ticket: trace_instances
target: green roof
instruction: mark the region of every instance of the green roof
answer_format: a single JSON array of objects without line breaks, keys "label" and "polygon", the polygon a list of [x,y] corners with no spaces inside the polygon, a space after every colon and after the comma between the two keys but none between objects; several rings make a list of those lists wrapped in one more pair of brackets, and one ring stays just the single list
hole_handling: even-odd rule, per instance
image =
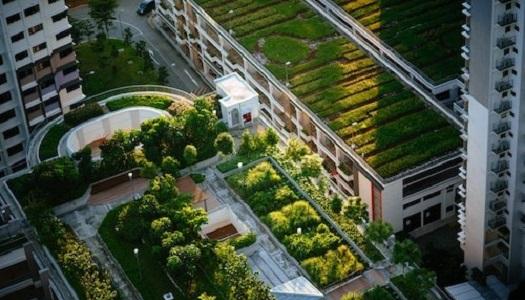
[{"label": "green roof", "polygon": [[265,58],[267,67],[278,79],[285,80],[285,62],[289,60],[293,64],[288,68],[290,87],[294,94],[333,129],[348,145],[356,144],[355,149],[378,174],[387,178],[457,149],[460,145],[459,132],[437,113],[426,107],[421,99],[402,85],[394,76],[387,72],[353,43],[340,35],[325,21],[299,0],[233,0],[226,3],[222,0],[197,0],[207,13],[227,29],[233,29],[235,37],[252,53]]},{"label": "green roof", "polygon": [[343,9],[365,26],[428,76],[437,83],[456,78],[460,74],[460,69],[464,64],[460,49],[464,43],[464,39],[461,34],[461,27],[465,22],[465,17],[462,13],[462,0],[434,0],[430,1],[414,0],[335,0]]}]

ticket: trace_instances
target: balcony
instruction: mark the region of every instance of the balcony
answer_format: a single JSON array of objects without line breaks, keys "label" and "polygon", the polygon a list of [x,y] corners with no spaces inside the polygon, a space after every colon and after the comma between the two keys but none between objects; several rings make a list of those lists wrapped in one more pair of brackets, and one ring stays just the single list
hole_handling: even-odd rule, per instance
[{"label": "balcony", "polygon": [[36,86],[36,80],[34,74],[30,74],[20,79],[19,80],[21,89],[24,90],[34,86]]},{"label": "balcony", "polygon": [[496,134],[499,135],[509,131],[511,128],[511,126],[509,122],[500,122],[500,123],[495,126],[494,126],[492,131]]},{"label": "balcony", "polygon": [[508,184],[507,180],[501,179],[495,181],[490,188],[490,191],[496,194],[500,193],[507,189],[508,188]]},{"label": "balcony", "polygon": [[509,150],[510,148],[510,143],[507,141],[502,141],[497,144],[497,145],[492,148],[492,152],[498,155],[502,154],[504,152]]},{"label": "balcony", "polygon": [[508,170],[509,168],[509,164],[507,160],[500,160],[496,162],[491,169],[491,171],[497,175],[498,175]]},{"label": "balcony", "polygon": [[500,92],[500,93],[508,90],[512,88],[513,86],[513,85],[512,81],[506,80],[503,80],[496,82],[495,87],[496,91]]},{"label": "balcony", "polygon": [[461,31],[462,36],[466,39],[469,39],[470,37],[470,28],[467,24],[463,24],[462,27],[462,33]]},{"label": "balcony", "polygon": [[497,212],[505,208],[506,206],[506,201],[502,199],[495,199],[497,200],[493,200],[489,203],[489,207],[493,212]]},{"label": "balcony", "polygon": [[500,49],[504,49],[511,46],[515,45],[516,41],[515,42],[515,38],[506,37],[502,37],[497,40],[497,47]]},{"label": "balcony", "polygon": [[469,2],[467,1],[466,1],[462,3],[463,8],[462,12],[466,17],[470,17],[471,16],[470,9],[471,11],[471,6]]},{"label": "balcony", "polygon": [[506,26],[514,23],[517,22],[517,15],[513,13],[506,13],[498,17],[498,22],[497,20],[498,25],[503,26],[501,27]]},{"label": "balcony", "polygon": [[51,66],[49,66],[39,70],[35,70],[36,72],[36,79],[39,80],[43,78],[43,77],[52,73],[52,71]]},{"label": "balcony", "polygon": [[28,106],[32,106],[37,103],[37,102],[40,98],[39,97],[38,91],[36,88],[33,92],[27,95],[23,96],[23,100],[25,105]]},{"label": "balcony", "polygon": [[462,165],[459,169],[459,176],[464,180],[466,180],[467,172],[465,167],[463,166]]},{"label": "balcony", "polygon": [[501,114],[506,112],[512,109],[512,102],[507,100],[508,101],[501,101],[501,102],[494,110],[496,113]]},{"label": "balcony", "polygon": [[512,58],[504,58],[497,62],[496,67],[499,71],[503,71],[509,68],[514,67],[515,63],[514,59]]},{"label": "balcony", "polygon": [[493,218],[488,221],[488,225],[490,228],[495,230],[496,229],[506,224],[506,219],[505,217],[500,215]]},{"label": "balcony", "polygon": [[72,50],[70,53],[62,57],[61,57],[59,53],[55,54],[51,57],[51,63],[53,70],[57,70],[64,66],[68,65],[76,61],[76,53]]},{"label": "balcony", "polygon": [[461,48],[462,52],[461,50],[461,55],[464,59],[464,60],[468,61],[470,58],[470,51],[469,47],[465,46],[462,46]]}]

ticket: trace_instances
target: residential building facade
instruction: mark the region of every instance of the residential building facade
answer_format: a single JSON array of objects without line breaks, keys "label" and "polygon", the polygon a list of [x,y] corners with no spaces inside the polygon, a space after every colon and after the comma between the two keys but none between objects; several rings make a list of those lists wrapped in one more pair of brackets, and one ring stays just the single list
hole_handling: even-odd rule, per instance
[{"label": "residential building facade", "polygon": [[229,73],[236,72],[251,85],[259,95],[260,107],[260,118],[278,131],[284,141],[294,136],[301,138],[315,152],[323,158],[325,168],[331,175],[332,182],[339,190],[348,195],[359,195],[368,206],[371,219],[383,219],[393,224],[396,231],[403,230],[417,234],[422,234],[444,223],[455,219],[455,204],[456,192],[461,180],[458,175],[461,159],[458,152],[440,157],[386,180],[380,176],[315,114],[303,103],[281,82],[263,66],[222,27],[215,22],[195,1],[158,1],[156,8],[156,21],[159,30],[166,38],[208,82]]},{"label": "residential building facade", "polygon": [[477,268],[487,273],[496,275],[501,279],[513,283],[524,279],[525,267],[524,228],[525,230],[524,181],[523,173],[525,144],[523,115],[525,110],[523,106],[525,83],[523,76],[525,55],[524,24],[525,17],[522,0],[494,1],[465,1],[463,10],[468,22],[464,29],[466,43],[463,49],[463,56],[466,60],[463,78],[465,85],[462,107],[464,108],[463,117],[467,125],[463,134],[466,157],[462,170],[467,170],[465,185],[461,186],[462,194],[466,200],[460,203],[459,218],[463,230],[459,233],[459,239],[465,254],[465,263],[468,268]]},{"label": "residential building facade", "polygon": [[0,0],[0,169],[0,176],[25,168],[26,147],[32,131],[46,121],[70,110],[71,106],[84,98],[82,91],[78,67],[70,33],[71,29],[67,16],[67,8],[62,0]]}]

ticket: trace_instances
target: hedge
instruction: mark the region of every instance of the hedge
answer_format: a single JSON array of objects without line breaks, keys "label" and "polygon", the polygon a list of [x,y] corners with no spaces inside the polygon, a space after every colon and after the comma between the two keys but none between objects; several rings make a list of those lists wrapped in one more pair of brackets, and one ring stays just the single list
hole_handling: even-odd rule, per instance
[{"label": "hedge", "polygon": [[168,109],[168,108],[172,102],[170,98],[162,96],[155,96],[149,95],[147,96],[135,96],[125,97],[115,100],[106,103],[106,107],[111,111],[115,111],[121,109],[129,107],[138,106],[146,106],[164,110]]},{"label": "hedge", "polygon": [[97,103],[88,103],[65,114],[64,117],[64,123],[70,127],[74,127],[90,119],[104,114],[102,107]]}]

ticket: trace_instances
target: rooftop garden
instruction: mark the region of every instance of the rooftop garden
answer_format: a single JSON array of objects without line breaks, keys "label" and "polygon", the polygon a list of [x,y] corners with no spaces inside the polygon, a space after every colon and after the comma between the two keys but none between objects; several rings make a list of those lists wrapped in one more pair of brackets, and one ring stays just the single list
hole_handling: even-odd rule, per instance
[{"label": "rooftop garden", "polygon": [[462,14],[461,0],[443,0],[429,1],[407,0],[333,0],[347,12],[392,47],[406,59],[412,63],[437,83],[457,77],[463,64],[463,60],[460,55],[460,48],[464,42],[460,32],[465,20]]},{"label": "rooftop garden", "polygon": [[457,149],[460,144],[459,133],[435,112],[427,108],[422,101],[351,42],[335,32],[333,28],[299,0],[274,1],[238,0],[230,1],[226,4],[219,0],[199,0],[200,5],[217,21],[227,28],[231,28],[239,41],[246,48],[278,78],[285,82],[287,72],[291,90],[314,112],[323,119],[347,144],[352,146],[380,176],[387,178]]}]

